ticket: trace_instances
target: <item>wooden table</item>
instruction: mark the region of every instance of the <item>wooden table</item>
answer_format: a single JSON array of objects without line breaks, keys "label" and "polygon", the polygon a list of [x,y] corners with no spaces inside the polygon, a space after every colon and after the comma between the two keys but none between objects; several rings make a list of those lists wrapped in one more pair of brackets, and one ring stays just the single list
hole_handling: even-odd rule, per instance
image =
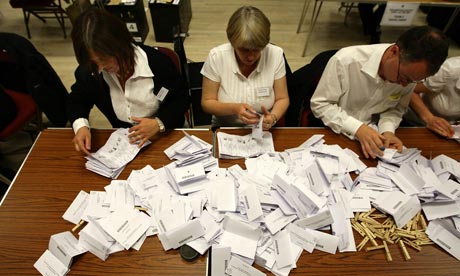
[{"label": "wooden table", "polygon": [[[72,143],[73,133],[71,129],[56,129],[54,130],[45,130],[41,133],[17,176],[0,209],[0,275],[40,275],[33,266],[35,262],[48,247],[50,236],[65,231],[70,231],[74,225],[61,217],[81,189],[87,192],[92,190],[103,191],[103,187],[109,184],[111,180],[84,169],[85,160],[80,153],[76,152]],[[68,275],[146,275],[150,276],[197,275],[204,275],[207,258],[201,257],[192,264],[182,260],[177,249],[165,252],[157,236],[147,238],[140,251],[132,250],[111,254],[105,262],[88,252],[75,258]],[[181,131],[176,130],[161,137],[140,152],[124,170],[118,179],[126,179],[131,171],[140,169],[149,163],[155,170],[171,162],[162,151],[184,136]],[[95,151],[104,144],[113,130],[92,130],[92,147]],[[207,130],[191,130],[187,133],[195,135],[212,144],[212,133]]]},{"label": "wooden table", "polygon": [[[79,191],[103,190],[110,180],[84,169],[84,157],[75,151],[72,142],[73,132],[69,128],[58,130],[44,130],[37,140],[0,208],[0,275],[40,275],[33,267],[34,263],[46,249],[51,235],[72,229],[74,225],[64,220],[62,216]],[[388,263],[382,252],[361,252],[329,254],[315,250],[312,255],[304,251],[297,265],[290,275],[335,275],[339,276],[356,275],[460,275],[460,262],[436,246],[424,246],[422,252],[416,252],[408,248],[413,259],[405,262],[397,247],[391,247],[394,262]],[[68,275],[145,275],[154,276],[169,275],[205,275],[206,257],[202,256],[193,263],[188,263],[182,260],[177,250],[164,251],[157,237],[149,237],[139,251],[124,251],[113,254],[104,262],[88,252],[76,258]],[[432,150],[432,157],[444,153],[458,160],[460,156],[460,146],[457,142],[443,139],[424,129],[399,129],[398,133],[408,147],[419,147],[427,157]],[[295,129],[272,129],[276,151],[297,146],[314,134],[325,134],[326,143],[341,145],[361,154],[358,143],[325,129],[297,128]],[[156,169],[170,162],[162,151],[184,136],[181,131],[173,131],[155,141],[141,152],[125,169],[118,179],[126,179],[132,169],[140,169],[149,164]],[[112,130],[93,130],[93,150],[97,149],[104,144]],[[210,143],[212,142],[212,132],[205,130],[190,130],[189,132]],[[243,160],[220,160],[220,166],[227,167]],[[224,132],[239,134],[249,133],[247,130],[223,130]],[[375,161],[364,161],[370,166],[375,165]]]},{"label": "wooden table", "polygon": [[[295,268],[291,271],[290,275],[306,275],[349,276],[353,275],[380,276],[403,275],[408,276],[419,275],[430,276],[428,275],[456,276],[460,275],[460,262],[436,245],[423,246],[420,253],[408,247],[411,260],[405,261],[401,251],[397,245],[390,245],[393,262],[387,262],[383,251],[379,250],[367,252],[362,251],[358,252],[337,253],[334,255],[315,250],[312,255],[304,250]],[[271,130],[276,151],[282,151],[286,149],[296,147],[315,134],[324,134],[325,144],[337,144],[344,148],[348,148],[360,155],[361,160],[369,166],[377,166],[377,161],[370,159],[365,159],[362,154],[359,143],[349,139],[342,135],[335,134],[331,130],[322,128],[285,128],[279,129],[275,128]],[[433,158],[441,153],[458,160],[460,159],[460,144],[456,141],[443,138],[424,128],[401,128],[397,130],[398,137],[402,140],[406,147],[415,147],[421,150],[423,155],[429,158],[431,153]],[[244,168],[244,159],[230,160],[222,160],[218,162],[221,167],[228,167],[237,163]],[[250,133],[250,129],[220,129],[220,131],[231,134],[242,135]],[[362,239],[354,230],[356,243],[360,243]],[[257,268],[270,275],[264,268]]]}]

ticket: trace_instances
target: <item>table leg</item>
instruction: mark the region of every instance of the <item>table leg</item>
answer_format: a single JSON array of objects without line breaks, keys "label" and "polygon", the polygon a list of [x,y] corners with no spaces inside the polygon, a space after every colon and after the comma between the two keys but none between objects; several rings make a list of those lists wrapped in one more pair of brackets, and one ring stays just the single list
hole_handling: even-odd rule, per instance
[{"label": "table leg", "polygon": [[[303,57],[305,56],[308,44],[312,34],[313,30],[318,18],[323,2],[324,1],[319,0],[315,0],[314,9],[312,15],[310,26],[310,29],[308,34],[306,40],[303,51],[302,56]],[[317,9],[317,3],[320,2],[320,3]]]},{"label": "table leg", "polygon": [[302,12],[299,23],[298,24],[297,32],[295,33],[299,33],[302,25],[303,25],[304,20],[310,4],[310,0],[305,0],[304,3],[303,7]]},{"label": "table leg", "polygon": [[450,17],[448,22],[445,27],[444,26],[443,32],[446,34],[449,28],[455,19],[457,15],[458,15],[460,11],[460,7],[456,7],[454,11]]}]

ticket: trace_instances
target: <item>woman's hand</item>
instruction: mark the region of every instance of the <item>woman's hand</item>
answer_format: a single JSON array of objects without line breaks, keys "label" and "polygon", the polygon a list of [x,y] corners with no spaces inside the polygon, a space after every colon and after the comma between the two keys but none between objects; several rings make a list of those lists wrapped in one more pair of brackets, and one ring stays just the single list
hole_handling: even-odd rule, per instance
[{"label": "woman's hand", "polygon": [[234,112],[238,117],[244,124],[257,124],[259,121],[259,116],[255,110],[251,105],[244,103],[235,103]]},{"label": "woman's hand", "polygon": [[157,134],[160,130],[157,122],[155,119],[148,118],[144,118],[132,117],[132,120],[138,124],[134,126],[129,129],[129,133],[128,138],[130,138],[130,142],[133,143],[139,143],[138,146],[141,147],[143,146],[145,142]]},{"label": "woman's hand", "polygon": [[264,106],[261,107],[263,114],[263,122],[262,127],[263,125],[263,130],[265,131],[269,130],[272,126],[276,124],[278,120],[277,116],[273,113],[270,113]]},{"label": "woman's hand", "polygon": [[76,134],[72,141],[74,144],[76,151],[80,152],[80,151],[84,153],[86,155],[90,155],[89,149],[90,151],[91,149],[91,134],[89,128],[84,126],[78,129]]}]

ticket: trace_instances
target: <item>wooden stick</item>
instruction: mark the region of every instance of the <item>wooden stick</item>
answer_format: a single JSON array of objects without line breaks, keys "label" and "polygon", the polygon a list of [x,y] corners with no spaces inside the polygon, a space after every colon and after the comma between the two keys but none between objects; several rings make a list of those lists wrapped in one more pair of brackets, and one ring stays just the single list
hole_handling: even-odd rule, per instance
[{"label": "wooden stick", "polygon": [[78,229],[82,227],[86,222],[84,220],[80,220],[80,222],[73,227],[71,231],[75,233]]},{"label": "wooden stick", "polygon": [[386,241],[383,241],[383,244],[385,249],[385,253],[387,261],[391,262],[392,261],[392,257],[387,244]]},{"label": "wooden stick", "polygon": [[404,257],[406,261],[411,259],[411,258],[408,252],[406,247],[405,247],[404,243],[400,238],[399,243],[399,244],[403,252]]}]

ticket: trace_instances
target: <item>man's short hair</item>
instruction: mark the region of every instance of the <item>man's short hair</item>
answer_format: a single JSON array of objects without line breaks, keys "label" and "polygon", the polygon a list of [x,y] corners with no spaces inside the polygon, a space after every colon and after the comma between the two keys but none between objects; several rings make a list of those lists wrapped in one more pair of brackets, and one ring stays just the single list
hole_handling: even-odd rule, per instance
[{"label": "man's short hair", "polygon": [[446,35],[437,29],[429,26],[418,26],[420,27],[415,27],[408,30],[401,35],[396,42],[400,49],[402,62],[407,63],[423,61],[426,61],[429,75],[434,75],[448,56],[448,48],[449,46]]}]

